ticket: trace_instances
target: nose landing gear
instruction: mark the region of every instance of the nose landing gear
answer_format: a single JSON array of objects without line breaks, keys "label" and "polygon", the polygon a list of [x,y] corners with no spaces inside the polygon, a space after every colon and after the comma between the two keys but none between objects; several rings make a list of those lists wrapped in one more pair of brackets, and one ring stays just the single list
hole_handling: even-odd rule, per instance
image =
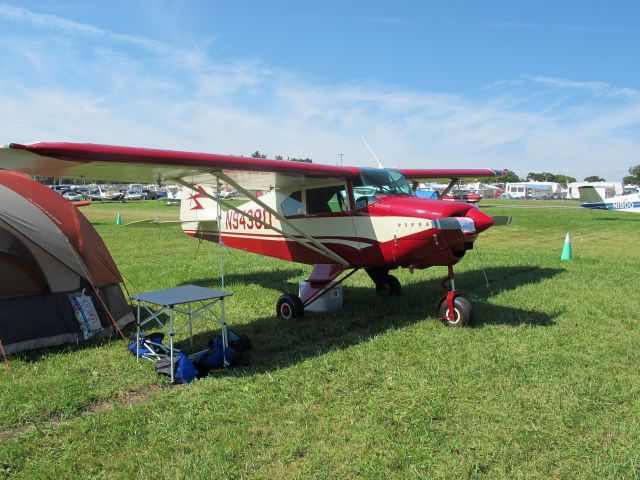
[{"label": "nose landing gear", "polygon": [[473,310],[472,305],[466,298],[459,296],[455,286],[453,267],[449,264],[448,269],[448,276],[442,281],[441,285],[448,293],[440,299],[437,306],[438,315],[443,324],[449,327],[463,327],[468,325],[472,322]]}]

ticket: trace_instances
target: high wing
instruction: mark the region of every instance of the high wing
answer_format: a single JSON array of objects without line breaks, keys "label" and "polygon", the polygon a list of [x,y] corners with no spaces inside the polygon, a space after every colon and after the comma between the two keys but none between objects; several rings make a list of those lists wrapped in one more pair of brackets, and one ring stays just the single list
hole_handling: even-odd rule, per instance
[{"label": "high wing", "polygon": [[409,180],[417,182],[420,182],[424,180],[441,179],[479,178],[486,177],[492,177],[501,175],[503,171],[491,169],[396,169],[400,172]]},{"label": "high wing", "polygon": [[[265,159],[227,155],[94,144],[41,142],[27,145],[14,143],[0,149],[0,168],[19,171],[35,175],[65,178],[81,178],[128,182],[132,181],[146,183],[171,180],[178,180],[190,184],[215,183],[216,179],[227,177],[248,190],[268,190],[272,188],[302,184],[311,179],[354,179],[360,175],[360,168]],[[499,171],[488,169],[398,169],[407,179],[415,181],[438,178],[458,179],[468,177],[486,177],[500,175]]]},{"label": "high wing", "polygon": [[40,143],[26,145],[13,143],[0,149],[0,168],[19,171],[35,175],[65,178],[81,178],[128,182],[132,181],[146,183],[170,180],[180,180],[189,184],[213,183],[221,176],[229,177],[248,190],[268,190],[272,188],[304,183],[308,179],[349,179],[357,177],[361,171],[357,168],[224,155],[93,144],[63,143]]}]

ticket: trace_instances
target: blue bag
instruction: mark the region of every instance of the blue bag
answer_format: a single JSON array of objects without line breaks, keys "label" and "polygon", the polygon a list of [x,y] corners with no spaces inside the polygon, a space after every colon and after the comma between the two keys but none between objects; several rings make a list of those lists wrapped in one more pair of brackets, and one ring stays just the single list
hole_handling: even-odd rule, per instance
[{"label": "blue bag", "polygon": [[175,362],[174,383],[179,384],[184,384],[189,383],[198,376],[198,372],[189,359],[189,357],[182,352],[177,353],[177,358]]},{"label": "blue bag", "polygon": [[156,361],[156,370],[158,374],[169,376],[171,375],[171,370],[173,367],[174,379],[174,383],[179,384],[184,384],[189,383],[198,376],[198,372],[193,365],[187,355],[180,351],[176,351],[174,357],[172,367],[170,364],[170,357],[168,356]]}]

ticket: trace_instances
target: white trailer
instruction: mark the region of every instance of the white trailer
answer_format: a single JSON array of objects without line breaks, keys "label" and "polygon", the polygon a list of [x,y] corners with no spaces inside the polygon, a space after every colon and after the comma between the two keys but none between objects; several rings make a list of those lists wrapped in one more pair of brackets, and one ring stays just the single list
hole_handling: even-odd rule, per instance
[{"label": "white trailer", "polygon": [[556,182],[541,182],[530,181],[526,182],[506,183],[505,187],[505,191],[511,198],[522,199],[547,199],[560,198],[561,194],[561,185]]},{"label": "white trailer", "polygon": [[608,182],[573,182],[568,184],[568,191],[567,198],[578,200],[580,199],[579,187],[591,186],[601,193],[605,192],[603,198],[607,198],[624,194],[624,188],[622,182]]}]

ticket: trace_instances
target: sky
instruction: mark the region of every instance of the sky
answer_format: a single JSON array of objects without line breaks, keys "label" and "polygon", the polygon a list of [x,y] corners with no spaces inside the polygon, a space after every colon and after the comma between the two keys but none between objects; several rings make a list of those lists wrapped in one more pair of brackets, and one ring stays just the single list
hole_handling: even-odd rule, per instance
[{"label": "sky", "polygon": [[524,177],[530,172],[564,173],[580,180],[592,174],[616,181],[627,175],[630,167],[640,164],[640,2],[634,1],[404,1],[266,1],[76,0],[0,2],[0,142],[71,141],[185,150],[247,156],[257,150],[270,157],[310,157],[316,163],[377,166],[363,142],[363,137],[385,166],[411,168],[469,167],[506,168]]}]

